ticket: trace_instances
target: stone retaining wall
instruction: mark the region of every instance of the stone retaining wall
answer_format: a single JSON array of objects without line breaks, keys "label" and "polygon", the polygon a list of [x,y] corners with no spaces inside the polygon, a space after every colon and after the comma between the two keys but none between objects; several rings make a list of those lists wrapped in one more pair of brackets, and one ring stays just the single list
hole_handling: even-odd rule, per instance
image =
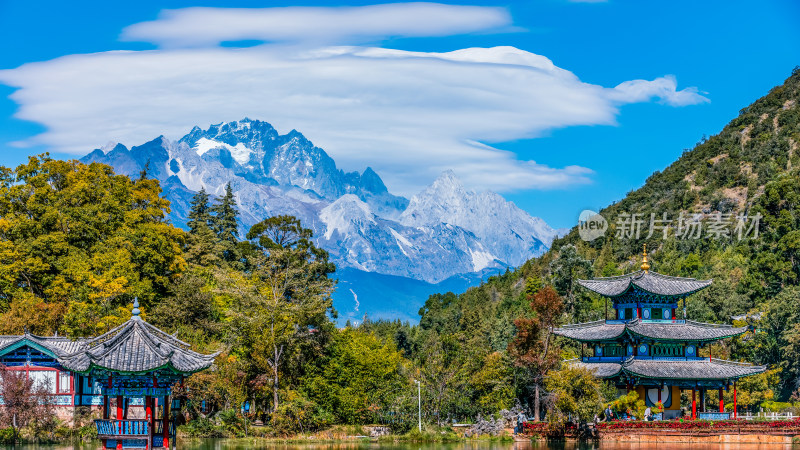
[{"label": "stone retaining wall", "polygon": [[600,437],[604,441],[609,441],[629,443],[682,443],[686,444],[697,443],[711,444],[720,443],[745,444],[792,444],[793,436],[781,435],[753,434],[727,434],[700,436],[696,435],[676,434],[641,434],[619,433],[605,433]]}]

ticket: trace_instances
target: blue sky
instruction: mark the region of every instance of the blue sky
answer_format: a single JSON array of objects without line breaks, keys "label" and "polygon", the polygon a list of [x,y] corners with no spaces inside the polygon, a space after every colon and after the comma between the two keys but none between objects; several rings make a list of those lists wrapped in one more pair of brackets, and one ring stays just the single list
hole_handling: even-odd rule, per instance
[{"label": "blue sky", "polygon": [[[784,80],[800,61],[800,4],[793,1],[738,2],[734,1],[672,2],[634,1],[583,2],[526,0],[505,2],[447,2],[453,9],[418,4],[394,5],[389,9],[299,9],[236,13],[222,8],[274,8],[282,6],[361,6],[376,2],[129,2],[123,6],[105,2],[0,2],[0,164],[12,166],[45,149],[60,157],[77,157],[114,139],[133,146],[162,134],[175,139],[192,126],[249,116],[272,122],[283,134],[295,127],[328,151],[346,171],[374,167],[393,191],[410,196],[444,169],[452,168],[468,187],[494,190],[557,227],[574,225],[580,210],[605,206],[641,184],[655,170],[662,169],[704,136],[714,134],[744,107]],[[263,99],[251,103],[254,91],[275,100],[272,110]],[[478,53],[467,48],[514,47]],[[216,9],[186,10],[197,5]]]}]

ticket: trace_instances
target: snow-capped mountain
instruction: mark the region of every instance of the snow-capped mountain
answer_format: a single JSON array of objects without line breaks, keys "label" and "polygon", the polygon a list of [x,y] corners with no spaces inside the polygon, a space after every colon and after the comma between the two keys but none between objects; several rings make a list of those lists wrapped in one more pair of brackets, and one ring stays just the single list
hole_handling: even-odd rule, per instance
[{"label": "snow-capped mountain", "polygon": [[447,171],[420,193],[412,197],[407,209],[400,215],[400,223],[409,226],[433,226],[443,223],[450,224],[471,231],[483,244],[491,255],[497,255],[505,262],[513,266],[520,265],[535,255],[543,253],[555,237],[557,232],[541,219],[530,215],[494,192],[486,191],[479,193],[466,190],[452,171]]},{"label": "snow-capped mountain", "polygon": [[435,284],[459,276],[517,265],[545,251],[557,232],[541,220],[531,216],[493,192],[476,193],[465,189],[453,172],[446,172],[411,200],[391,194],[377,173],[368,167],[362,173],[341,171],[330,156],[295,130],[282,136],[267,122],[246,119],[212,126],[205,130],[196,127],[178,141],[171,141],[161,136],[147,143],[129,149],[121,144],[111,145],[93,151],[81,160],[110,164],[119,173],[136,176],[147,166],[149,175],[161,181],[165,197],[172,202],[171,220],[184,228],[192,195],[203,187],[212,195],[222,195],[229,181],[235,193],[243,231],[267,217],[282,214],[294,215],[315,232],[316,243],[330,252],[332,260],[342,269],[409,278]]}]

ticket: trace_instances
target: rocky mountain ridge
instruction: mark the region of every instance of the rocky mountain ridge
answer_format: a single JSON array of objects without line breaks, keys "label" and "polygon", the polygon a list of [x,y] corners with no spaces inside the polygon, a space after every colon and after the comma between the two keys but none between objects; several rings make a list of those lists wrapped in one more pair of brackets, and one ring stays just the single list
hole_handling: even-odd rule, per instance
[{"label": "rocky mountain ridge", "polygon": [[213,196],[222,196],[227,183],[231,183],[239,209],[242,231],[269,216],[284,214],[296,216],[315,233],[317,244],[329,251],[337,267],[437,283],[458,275],[492,271],[519,264],[546,251],[556,232],[542,220],[531,216],[497,194],[488,191],[480,193],[467,190],[452,172],[445,172],[429,186],[410,200],[390,193],[378,174],[368,166],[363,172],[344,172],[327,153],[294,129],[282,136],[267,122],[245,119],[239,121],[212,125],[206,130],[196,127],[175,142],[161,136],[144,144],[129,148],[119,144],[92,151],[82,161],[110,164],[119,173],[136,176],[147,167],[148,175],[159,180],[172,207],[170,218],[178,226],[185,227],[192,195],[203,188]]}]

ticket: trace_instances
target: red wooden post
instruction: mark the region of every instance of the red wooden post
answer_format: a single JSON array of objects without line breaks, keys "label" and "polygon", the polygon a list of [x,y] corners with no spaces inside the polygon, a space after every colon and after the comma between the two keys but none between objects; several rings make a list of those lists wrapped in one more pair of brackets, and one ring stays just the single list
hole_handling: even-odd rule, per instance
[{"label": "red wooden post", "polygon": [[148,429],[148,440],[146,444],[146,448],[148,449],[152,448],[153,422],[152,401],[151,396],[145,396],[145,406],[146,418]]},{"label": "red wooden post", "polygon": [[164,399],[164,403],[162,408],[163,414],[163,418],[162,427],[164,444],[163,445],[164,448],[169,448],[169,397],[165,395]]},{"label": "red wooden post", "polygon": [[723,392],[723,388],[721,386],[719,389],[719,411],[720,413],[724,412]]},{"label": "red wooden post", "polygon": [[692,389],[692,419],[696,419],[696,389],[694,386]]},{"label": "red wooden post", "polygon": [[[123,432],[123,423],[122,421],[124,413],[123,404],[123,398],[120,394],[117,397],[117,408],[116,418],[118,422],[118,432],[121,436]],[[117,439],[116,444],[117,444],[116,449],[121,450],[122,448],[122,439]]]},{"label": "red wooden post", "polygon": [[733,404],[733,414],[734,418],[737,418],[737,396],[736,381],[734,381],[733,387],[734,385]]}]

